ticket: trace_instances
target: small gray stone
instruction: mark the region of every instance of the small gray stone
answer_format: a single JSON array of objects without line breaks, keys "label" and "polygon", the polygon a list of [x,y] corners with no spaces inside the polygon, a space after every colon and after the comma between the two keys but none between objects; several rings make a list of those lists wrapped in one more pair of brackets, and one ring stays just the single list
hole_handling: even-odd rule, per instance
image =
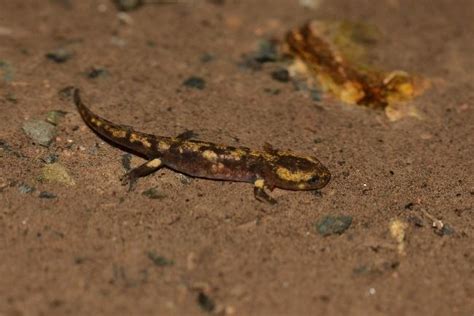
[{"label": "small gray stone", "polygon": [[151,199],[162,199],[166,198],[166,195],[162,193],[159,192],[156,187],[152,187],[152,188],[146,190],[142,192],[142,195],[147,197]]},{"label": "small gray stone", "polygon": [[50,154],[45,157],[40,159],[45,163],[48,164],[50,164],[54,163],[58,161],[59,157],[57,154]]},{"label": "small gray stone", "polygon": [[56,135],[56,130],[54,126],[44,121],[40,120],[33,120],[24,123],[22,128],[25,133],[36,143],[46,147],[50,145]]},{"label": "small gray stone", "polygon": [[53,51],[48,52],[45,56],[46,58],[51,60],[57,63],[63,63],[67,61],[71,58],[73,54],[69,50],[62,48],[60,48]]},{"label": "small gray stone", "polygon": [[324,217],[315,224],[315,227],[318,233],[323,236],[328,236],[334,234],[341,234],[351,226],[352,220],[352,216],[328,216],[330,215]]},{"label": "small gray stone", "polygon": [[18,188],[21,193],[26,194],[31,193],[35,191],[35,188],[27,184],[23,183],[21,183]]}]

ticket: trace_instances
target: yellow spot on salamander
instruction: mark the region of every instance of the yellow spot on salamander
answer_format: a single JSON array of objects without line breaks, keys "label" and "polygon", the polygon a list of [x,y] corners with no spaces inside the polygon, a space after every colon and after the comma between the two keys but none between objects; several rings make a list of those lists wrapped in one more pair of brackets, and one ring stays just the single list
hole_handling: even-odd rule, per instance
[{"label": "yellow spot on salamander", "polygon": [[127,133],[126,131],[118,129],[111,129],[111,130],[113,137],[118,138],[125,138]]},{"label": "yellow spot on salamander", "polygon": [[288,181],[294,182],[298,182],[307,181],[312,178],[313,174],[311,172],[297,171],[293,172],[286,168],[282,167],[278,167],[276,171],[277,175],[282,179]]},{"label": "yellow spot on salamander", "polygon": [[159,141],[159,144],[158,145],[160,150],[168,150],[170,148],[170,144],[166,143],[168,142],[163,141]]},{"label": "yellow spot on salamander", "polygon": [[182,147],[187,150],[196,152],[200,151],[200,150],[203,145],[207,145],[207,143],[195,142],[185,141],[187,142],[183,142]]},{"label": "yellow spot on salamander", "polygon": [[241,160],[241,158],[247,153],[244,150],[240,149],[236,149],[230,152],[230,158],[236,160]]},{"label": "yellow spot on salamander", "polygon": [[218,156],[214,151],[210,150],[205,150],[202,154],[203,157],[208,160],[212,162],[216,162],[218,157]]},{"label": "yellow spot on salamander", "polygon": [[99,127],[103,125],[102,121],[95,118],[93,118],[91,119],[91,123],[92,123],[97,126]]},{"label": "yellow spot on salamander", "polygon": [[154,168],[158,168],[162,163],[161,159],[155,158],[157,159],[150,160],[147,164],[148,167]]},{"label": "yellow spot on salamander", "polygon": [[265,183],[263,179],[259,179],[254,182],[255,187],[263,189],[265,185]]},{"label": "yellow spot on salamander", "polygon": [[132,142],[138,142],[142,143],[145,147],[149,148],[151,147],[151,143],[146,139],[146,137],[139,135],[135,133],[132,133],[130,136],[129,140]]},{"label": "yellow spot on salamander", "polygon": [[225,167],[224,164],[220,163],[216,163],[218,164],[213,164],[211,167],[211,171],[214,173],[222,173],[222,171],[223,171]]}]

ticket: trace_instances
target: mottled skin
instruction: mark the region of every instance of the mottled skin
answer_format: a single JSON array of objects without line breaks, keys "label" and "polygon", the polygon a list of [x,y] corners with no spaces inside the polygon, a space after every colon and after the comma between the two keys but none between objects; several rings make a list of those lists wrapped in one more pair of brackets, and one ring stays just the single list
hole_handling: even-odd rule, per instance
[{"label": "mottled skin", "polygon": [[157,136],[136,131],[129,127],[115,124],[96,115],[87,108],[81,100],[78,89],[74,89],[74,101],[83,119],[89,127],[99,135],[118,146],[148,159],[146,163],[128,172],[122,179],[124,184],[128,184],[132,187],[137,178],[144,176],[164,166],[190,176],[211,179],[246,182],[255,183],[254,192],[257,199],[275,203],[273,199],[265,193],[264,188],[272,190],[276,187],[289,190],[315,190],[324,187],[329,181],[331,176],[327,168],[314,157],[297,155],[291,152],[275,150],[266,144],[264,151],[257,151],[244,147],[225,146],[208,142],[189,139],[191,133],[184,133],[176,137],[169,137]]}]

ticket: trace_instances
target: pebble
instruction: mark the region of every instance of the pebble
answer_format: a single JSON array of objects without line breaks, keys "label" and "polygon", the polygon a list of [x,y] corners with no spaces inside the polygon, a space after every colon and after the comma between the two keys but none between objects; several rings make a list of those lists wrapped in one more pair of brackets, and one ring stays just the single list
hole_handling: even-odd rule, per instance
[{"label": "pebble", "polygon": [[43,191],[39,193],[39,198],[52,199],[58,197],[53,193],[45,191]]},{"label": "pebble", "polygon": [[62,48],[61,48],[48,52],[45,56],[46,58],[51,60],[57,63],[64,63],[69,60],[72,56],[73,54],[69,50]]},{"label": "pebble", "polygon": [[183,80],[183,85],[188,87],[197,89],[202,90],[206,87],[205,86],[206,83],[204,79],[200,77],[194,76],[192,76],[190,77],[184,81]]},{"label": "pebble", "polygon": [[156,187],[154,187],[149,189],[148,189],[142,192],[142,195],[147,197],[151,199],[162,199],[166,197],[166,195],[159,192]]},{"label": "pebble", "polygon": [[174,264],[174,261],[166,258],[160,255],[153,251],[151,251],[147,253],[147,257],[157,266],[162,267],[166,266],[170,266]]},{"label": "pebble", "polygon": [[121,158],[121,162],[123,167],[126,171],[130,171],[131,169],[131,163],[132,155],[128,153],[127,154],[123,154]]},{"label": "pebble", "polygon": [[20,184],[18,188],[20,192],[21,193],[26,194],[31,193],[35,191],[35,188],[27,184],[23,183],[21,184]]},{"label": "pebble", "polygon": [[56,126],[57,125],[58,125],[60,120],[67,114],[67,112],[59,110],[52,110],[54,111],[49,111],[47,114],[47,119],[46,117],[47,122],[48,122]]},{"label": "pebble", "polygon": [[207,312],[213,312],[215,308],[216,304],[215,303],[208,295],[201,291],[198,294],[197,301],[199,305],[201,308],[202,309]]},{"label": "pebble", "polygon": [[49,164],[50,164],[54,163],[58,161],[59,157],[57,154],[50,154],[45,157],[41,159],[44,163]]},{"label": "pebble", "polygon": [[279,69],[272,72],[271,75],[274,80],[282,82],[287,82],[290,80],[290,76],[288,70],[284,69]]},{"label": "pebble", "polygon": [[278,53],[277,48],[274,42],[265,39],[260,41],[258,46],[258,50],[253,54],[253,58],[259,63],[274,62],[278,60]]},{"label": "pebble", "polygon": [[50,145],[56,135],[56,128],[52,125],[44,121],[40,120],[31,120],[33,121],[28,121],[23,124],[22,128],[26,135],[32,139],[36,143],[46,147]]},{"label": "pebble", "polygon": [[323,236],[327,236],[335,234],[341,234],[349,228],[352,223],[352,216],[331,216],[329,215],[324,217],[315,224],[315,227],[318,233]]},{"label": "pebble", "polygon": [[87,78],[91,79],[95,79],[101,77],[107,76],[108,74],[108,73],[107,69],[100,67],[92,67],[86,74]]},{"label": "pebble", "polygon": [[2,60],[0,60],[0,73],[3,73],[2,78],[5,82],[9,82],[13,80],[14,78],[14,71],[13,66],[9,62]]},{"label": "pebble", "polygon": [[125,11],[130,11],[138,9],[140,7],[144,4],[143,0],[114,0],[114,2],[118,10]]},{"label": "pebble", "polygon": [[75,185],[74,179],[69,175],[68,171],[64,166],[59,163],[53,163],[44,166],[41,171],[41,175],[39,177],[39,181],[44,181],[55,182],[71,186],[71,185]]}]

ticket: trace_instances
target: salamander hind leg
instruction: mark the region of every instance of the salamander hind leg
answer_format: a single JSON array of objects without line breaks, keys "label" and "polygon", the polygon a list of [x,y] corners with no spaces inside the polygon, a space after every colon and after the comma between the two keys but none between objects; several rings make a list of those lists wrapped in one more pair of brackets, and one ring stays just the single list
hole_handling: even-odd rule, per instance
[{"label": "salamander hind leg", "polygon": [[131,191],[135,188],[136,182],[138,178],[146,176],[154,172],[163,166],[162,160],[158,158],[150,160],[143,164],[137,167],[132,169],[123,176],[121,178],[122,185],[129,185],[129,191]]},{"label": "salamander hind leg", "polygon": [[257,179],[254,183],[254,195],[257,200],[261,202],[265,202],[268,203],[272,205],[277,204],[277,201],[266,193],[265,190],[265,181],[262,179]]}]

